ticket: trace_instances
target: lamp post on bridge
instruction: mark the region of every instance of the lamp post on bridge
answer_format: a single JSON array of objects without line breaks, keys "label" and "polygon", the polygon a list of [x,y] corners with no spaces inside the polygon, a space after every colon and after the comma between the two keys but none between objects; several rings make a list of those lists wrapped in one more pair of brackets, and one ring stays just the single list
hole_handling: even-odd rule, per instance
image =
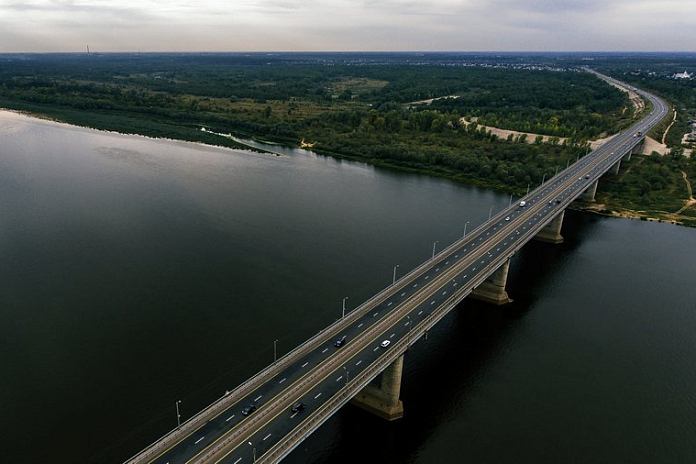
[{"label": "lamp post on bridge", "polygon": [[529,193],[531,183],[528,183],[526,194],[527,196]]},{"label": "lamp post on bridge", "polygon": [[510,197],[509,206],[513,205],[512,204],[513,194],[511,194]]},{"label": "lamp post on bridge", "polygon": [[461,238],[465,238],[466,236],[466,232],[467,226],[469,223],[469,221],[466,221],[464,228],[464,230],[463,237]]},{"label": "lamp post on bridge", "polygon": [[348,298],[347,296],[343,298],[342,307],[342,318],[345,318],[345,302]]},{"label": "lamp post on bridge", "polygon": [[346,386],[349,380],[349,372],[345,366],[342,366],[342,367],[344,370],[346,374]]},{"label": "lamp post on bridge", "polygon": [[179,403],[181,403],[181,400],[177,400],[175,403],[177,415],[177,429],[181,428],[180,427],[180,418]]},{"label": "lamp post on bridge", "polygon": [[543,185],[545,181],[546,173],[544,173],[544,176],[543,174],[541,185]]},{"label": "lamp post on bridge", "polygon": [[274,363],[277,362],[277,345],[278,339],[274,340]]},{"label": "lamp post on bridge", "polygon": [[398,264],[394,266],[393,275],[393,281],[392,285],[396,284],[395,283],[396,277],[396,271],[399,266]]},{"label": "lamp post on bridge", "polygon": [[432,258],[433,259],[434,259],[435,253],[436,243],[437,245],[438,241],[436,241],[433,243]]},{"label": "lamp post on bridge", "polygon": [[490,220],[492,216],[492,212],[494,205],[492,205],[489,210],[489,217],[488,219]]}]

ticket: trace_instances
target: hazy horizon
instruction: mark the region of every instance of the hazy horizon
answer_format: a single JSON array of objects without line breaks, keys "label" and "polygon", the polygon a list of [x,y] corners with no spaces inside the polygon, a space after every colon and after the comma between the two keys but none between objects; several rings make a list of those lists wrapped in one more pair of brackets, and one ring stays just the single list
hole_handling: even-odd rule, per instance
[{"label": "hazy horizon", "polygon": [[238,0],[231,4],[217,0],[199,4],[191,2],[164,2],[160,0],[56,0],[31,0],[23,2],[0,0],[0,52],[82,52],[88,45],[93,52],[479,52],[596,52],[694,52],[691,34],[695,24],[687,0],[672,0],[656,4],[647,0],[540,0],[527,4],[514,0],[297,0]]}]

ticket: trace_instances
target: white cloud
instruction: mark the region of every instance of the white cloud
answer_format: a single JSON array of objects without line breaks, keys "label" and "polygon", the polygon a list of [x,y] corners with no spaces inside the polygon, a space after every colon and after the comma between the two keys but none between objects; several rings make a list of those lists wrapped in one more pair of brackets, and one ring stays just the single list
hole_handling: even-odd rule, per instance
[{"label": "white cloud", "polygon": [[84,49],[85,44],[102,51],[124,51],[141,49],[150,51],[373,50],[684,50],[692,46],[688,30],[693,30],[689,0],[668,0],[658,3],[646,0],[538,0],[531,2],[512,0],[238,0],[231,1],[210,0],[205,2],[146,0],[60,0],[0,1],[0,51],[75,51]]}]

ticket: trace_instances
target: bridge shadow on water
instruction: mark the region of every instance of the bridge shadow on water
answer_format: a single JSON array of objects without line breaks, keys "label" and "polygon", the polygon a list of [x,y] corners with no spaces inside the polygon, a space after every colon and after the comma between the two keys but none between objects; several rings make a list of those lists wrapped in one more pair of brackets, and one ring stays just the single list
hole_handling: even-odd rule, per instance
[{"label": "bridge shadow on water", "polygon": [[[601,219],[589,214],[567,211],[562,232],[565,240],[560,246],[531,241],[511,261],[507,290],[514,303],[502,307],[495,307],[470,299],[465,300],[406,353],[401,394],[406,414],[402,420],[389,423],[351,405],[345,407],[330,419],[283,461],[289,463],[325,462],[340,463],[371,462],[395,463],[410,462],[467,462],[466,443],[477,430],[477,417],[468,417],[467,408],[471,397],[486,398],[486,376],[505,357],[505,353],[515,349],[517,332],[521,330],[530,311],[534,311],[535,303],[545,292],[552,275],[568,263],[584,237],[590,235]],[[445,443],[442,439],[443,435],[451,439]],[[421,451],[427,447],[427,458]]]}]

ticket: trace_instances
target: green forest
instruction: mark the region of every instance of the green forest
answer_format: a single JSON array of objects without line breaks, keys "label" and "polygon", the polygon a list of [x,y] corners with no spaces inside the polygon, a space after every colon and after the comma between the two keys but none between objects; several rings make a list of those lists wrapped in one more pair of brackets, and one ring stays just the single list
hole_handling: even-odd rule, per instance
[{"label": "green forest", "polygon": [[[587,142],[627,127],[638,118],[626,95],[578,67],[587,64],[576,58],[535,57],[537,65],[521,64],[520,56],[503,56],[495,66],[480,57],[383,54],[258,54],[22,54],[0,55],[0,106],[94,128],[238,147],[237,141],[213,133],[268,140],[295,146],[306,140],[316,153],[368,162],[396,169],[418,171],[519,194],[587,153]],[[656,205],[664,195],[683,202],[684,193],[676,187],[682,170],[693,171],[687,160],[684,169],[665,168],[656,176],[652,157],[632,168],[634,174],[650,166],[649,181],[623,179],[609,184],[608,203],[629,207]],[[596,63],[597,69],[652,91],[687,108],[696,109],[695,90],[646,71],[645,65],[616,58]],[[525,143],[524,137],[498,138],[483,126],[552,136],[551,143]],[[686,125],[690,112],[685,108],[679,121]],[[669,139],[674,147],[680,141]]]}]

